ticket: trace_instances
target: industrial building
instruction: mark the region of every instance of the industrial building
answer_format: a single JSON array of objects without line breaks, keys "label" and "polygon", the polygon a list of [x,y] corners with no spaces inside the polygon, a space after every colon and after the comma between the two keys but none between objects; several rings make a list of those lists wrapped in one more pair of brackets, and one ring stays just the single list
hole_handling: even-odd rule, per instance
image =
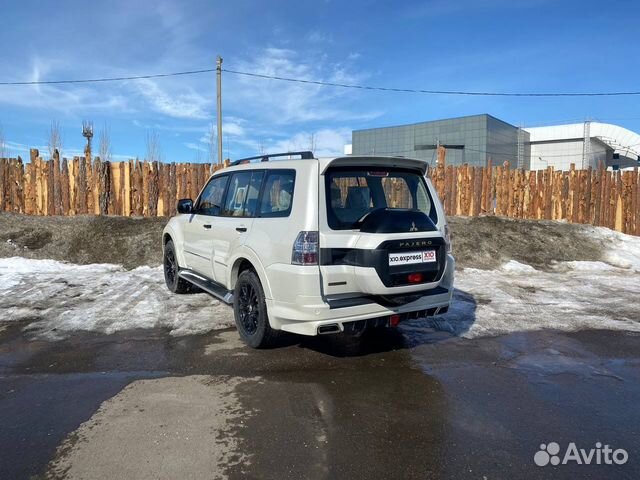
[{"label": "industrial building", "polygon": [[530,168],[535,170],[542,169],[552,166],[557,169],[568,170],[573,162],[577,169],[596,168],[602,163],[611,169],[622,169],[638,166],[640,155],[640,135],[617,125],[588,121],[583,123],[527,128],[530,135]]},{"label": "industrial building", "polygon": [[345,147],[345,153],[372,155],[398,155],[423,159],[434,165],[438,144],[446,147],[446,164],[484,166],[490,159],[493,165],[503,164],[507,160],[512,167],[537,170],[552,166],[557,169],[567,170],[573,162],[577,168],[597,167],[602,161],[607,167],[615,169],[638,166],[640,154],[640,135],[622,127],[598,122],[585,122],[576,124],[527,128],[517,127],[487,114],[469,116],[404,125],[352,131],[352,144]]}]

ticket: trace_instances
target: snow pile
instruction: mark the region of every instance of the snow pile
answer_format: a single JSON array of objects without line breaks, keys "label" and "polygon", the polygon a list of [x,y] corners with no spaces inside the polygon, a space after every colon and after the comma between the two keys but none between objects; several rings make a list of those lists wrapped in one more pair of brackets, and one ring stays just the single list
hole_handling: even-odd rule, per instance
[{"label": "snow pile", "polygon": [[164,283],[162,267],[141,267],[128,271],[119,266],[107,264],[77,265],[50,260],[37,260],[15,257],[0,259],[0,321],[30,321],[29,329],[49,338],[59,338],[73,330],[88,330],[109,333],[125,329],[162,327],[167,328],[175,335],[201,333],[233,325],[233,314],[231,309],[205,294],[175,295],[169,292]]},{"label": "snow pile", "polygon": [[[493,270],[466,269],[456,274],[454,301],[447,315],[410,322],[402,328],[418,334],[432,328],[467,337],[496,335],[525,330],[554,329],[569,331],[584,329],[609,329],[640,332],[640,238],[617,233],[607,229],[592,227],[590,234],[604,240],[609,249],[603,253],[603,261],[579,261],[561,262],[550,265],[550,270],[542,271],[512,260]],[[50,338],[59,338],[74,330],[88,330],[109,333],[126,329],[163,327],[178,335],[201,333],[233,325],[232,308],[221,304],[206,294],[172,295],[164,286],[162,267],[142,267],[128,271],[119,266],[107,264],[78,265],[49,260],[37,260],[14,257],[0,260],[0,321],[25,321],[28,329]]]},{"label": "snow pile", "polygon": [[[622,234],[603,228],[594,228],[592,234],[603,238],[611,248],[603,253],[604,262],[571,261],[555,263],[550,271],[540,271],[512,260],[494,270],[466,269],[456,274],[454,301],[450,310],[446,315],[429,320],[427,326],[449,331],[457,335],[472,337],[503,334],[515,331],[549,329],[572,331],[584,329],[607,329],[640,332],[640,238]],[[413,322],[410,327],[415,329],[420,322]]]},{"label": "snow pile", "polygon": [[612,265],[622,268],[629,269],[634,272],[640,273],[640,237],[623,234],[603,227],[594,227],[594,233],[602,238],[611,244],[612,248],[604,253],[605,260]]}]

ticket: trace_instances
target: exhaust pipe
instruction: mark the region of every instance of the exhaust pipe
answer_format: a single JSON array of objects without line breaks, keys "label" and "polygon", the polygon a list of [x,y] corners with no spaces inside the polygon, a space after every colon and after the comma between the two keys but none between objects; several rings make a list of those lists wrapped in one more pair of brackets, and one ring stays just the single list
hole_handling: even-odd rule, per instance
[{"label": "exhaust pipe", "polygon": [[317,328],[317,331],[318,335],[329,334],[340,333],[340,329],[339,325],[334,323],[335,324],[332,324],[322,325]]}]

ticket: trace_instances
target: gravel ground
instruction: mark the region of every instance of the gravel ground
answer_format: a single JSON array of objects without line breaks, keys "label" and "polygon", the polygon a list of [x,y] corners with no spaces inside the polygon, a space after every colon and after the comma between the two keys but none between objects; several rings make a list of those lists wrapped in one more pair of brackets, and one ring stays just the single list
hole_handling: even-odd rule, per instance
[{"label": "gravel ground", "polygon": [[[2,213],[0,217],[0,257],[22,256],[27,258],[60,260],[79,264],[106,263],[122,265],[127,269],[143,266],[155,266],[161,264],[161,232],[168,219],[164,217],[154,218],[103,217],[95,216],[55,217],[39,217]],[[558,222],[517,220],[494,217],[453,217],[449,219],[458,268],[475,268],[490,269],[495,268],[510,260],[515,260],[545,270],[555,261],[600,261],[605,243],[601,239],[589,236],[593,227]]]}]

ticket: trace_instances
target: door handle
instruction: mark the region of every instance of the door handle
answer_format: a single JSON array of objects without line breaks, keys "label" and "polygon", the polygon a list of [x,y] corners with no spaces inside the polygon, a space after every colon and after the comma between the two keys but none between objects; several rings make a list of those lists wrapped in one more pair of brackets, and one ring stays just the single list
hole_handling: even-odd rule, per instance
[{"label": "door handle", "polygon": [[245,227],[236,227],[236,231],[237,231],[242,233],[247,231],[247,228]]},{"label": "door handle", "polygon": [[211,224],[205,224],[202,226],[206,229],[211,229]]}]

